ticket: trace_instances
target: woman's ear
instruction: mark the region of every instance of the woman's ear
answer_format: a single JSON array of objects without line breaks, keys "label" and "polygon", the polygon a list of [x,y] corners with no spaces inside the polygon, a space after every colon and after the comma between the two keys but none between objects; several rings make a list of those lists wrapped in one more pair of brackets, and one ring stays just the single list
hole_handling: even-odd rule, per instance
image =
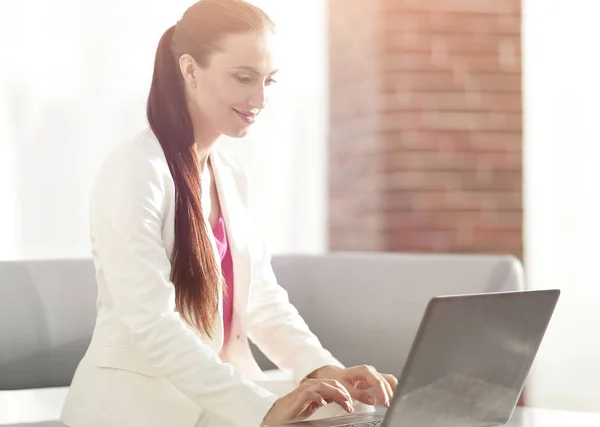
[{"label": "woman's ear", "polygon": [[184,54],[179,58],[179,62],[180,70],[186,83],[188,84],[193,88],[197,88],[198,66],[196,62],[192,56],[188,54]]}]

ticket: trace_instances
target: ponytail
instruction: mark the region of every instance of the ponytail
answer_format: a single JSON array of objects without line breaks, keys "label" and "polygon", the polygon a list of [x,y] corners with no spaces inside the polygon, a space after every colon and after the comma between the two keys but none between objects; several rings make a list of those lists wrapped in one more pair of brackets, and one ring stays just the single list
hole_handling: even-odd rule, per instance
[{"label": "ponytail", "polygon": [[171,261],[171,279],[175,285],[176,295],[176,306],[185,320],[206,336],[211,337],[213,330],[213,321],[217,308],[220,277],[202,212],[199,164],[194,143],[194,135],[192,123],[186,104],[183,77],[173,50],[173,39],[176,32],[176,25],[167,30],[161,38],[157,49],[151,86],[147,106],[147,116],[149,123],[163,150],[175,185],[175,238]]}]

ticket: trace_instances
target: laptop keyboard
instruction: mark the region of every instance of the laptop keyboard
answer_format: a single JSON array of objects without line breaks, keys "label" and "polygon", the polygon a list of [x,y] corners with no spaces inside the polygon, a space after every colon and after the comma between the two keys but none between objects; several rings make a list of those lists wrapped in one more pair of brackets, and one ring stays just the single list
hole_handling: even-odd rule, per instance
[{"label": "laptop keyboard", "polygon": [[378,427],[382,425],[383,420],[378,420],[374,421],[363,423],[348,424],[340,427]]}]

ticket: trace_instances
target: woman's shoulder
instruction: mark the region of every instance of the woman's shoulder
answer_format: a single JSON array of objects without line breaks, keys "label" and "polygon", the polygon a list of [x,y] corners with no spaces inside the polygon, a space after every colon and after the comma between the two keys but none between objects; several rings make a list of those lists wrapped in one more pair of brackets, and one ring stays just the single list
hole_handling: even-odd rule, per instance
[{"label": "woman's shoulder", "polygon": [[147,129],[134,136],[120,142],[110,151],[101,164],[98,175],[112,175],[122,173],[132,177],[138,177],[142,179],[160,178],[169,177],[170,173],[166,159],[163,151],[158,140],[154,135],[151,130]]},{"label": "woman's shoulder", "polygon": [[159,142],[151,131],[144,131],[128,139],[119,142],[108,154],[101,163],[90,190],[91,201],[102,200],[108,203],[124,203],[142,198],[152,199],[158,205],[162,205],[165,200],[170,200],[169,195],[174,193],[174,185],[167,162]]}]

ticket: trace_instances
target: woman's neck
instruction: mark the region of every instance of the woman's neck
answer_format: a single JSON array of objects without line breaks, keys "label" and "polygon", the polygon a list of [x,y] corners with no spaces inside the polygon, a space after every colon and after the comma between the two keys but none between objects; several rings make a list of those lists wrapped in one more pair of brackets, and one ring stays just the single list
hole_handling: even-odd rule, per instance
[{"label": "woman's neck", "polygon": [[218,132],[211,130],[211,126],[207,126],[195,104],[189,101],[188,98],[187,105],[189,114],[192,120],[193,131],[194,135],[194,143],[196,150],[198,160],[198,164],[200,175],[205,170],[210,154],[213,148],[220,136]]},{"label": "woman's neck", "polygon": [[208,147],[203,146],[199,146],[196,142],[196,149],[198,161],[198,165],[199,171],[201,175],[206,168],[211,151],[214,144]]},{"label": "woman's neck", "polygon": [[217,142],[220,135],[216,134],[217,133],[208,134],[205,132],[198,132],[197,133],[195,129],[194,136],[195,146],[198,160],[199,172],[202,173],[205,169],[211,152]]}]

